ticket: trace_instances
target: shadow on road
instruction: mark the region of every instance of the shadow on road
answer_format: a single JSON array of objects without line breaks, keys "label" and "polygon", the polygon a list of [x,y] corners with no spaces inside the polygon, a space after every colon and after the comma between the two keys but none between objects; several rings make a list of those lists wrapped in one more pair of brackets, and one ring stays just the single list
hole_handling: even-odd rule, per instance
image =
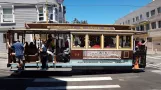
[{"label": "shadow on road", "polygon": [[[88,71],[75,70],[73,71],[41,71],[24,71],[18,74],[14,74],[13,72],[10,76],[2,77],[0,77],[0,90],[42,90],[46,89],[53,90],[59,89],[63,90],[67,90],[67,86],[68,82],[67,81],[63,81],[56,78],[57,77],[66,77],[82,75],[95,75],[112,74],[124,74],[133,73],[133,71],[131,70],[122,71],[112,70],[105,71],[101,70],[92,70]],[[19,87],[16,86],[18,85]],[[55,77],[52,77],[53,76]]]},{"label": "shadow on road", "polygon": [[6,77],[9,78],[15,78],[13,77],[18,78],[25,78],[23,77],[28,78],[46,78],[54,76],[63,77],[71,76],[84,75],[99,75],[103,74],[101,75],[106,74],[118,74],[133,73],[140,73],[140,71],[135,71],[135,72],[132,70],[74,70],[72,71],[21,71],[23,72],[16,74],[18,73],[13,73],[9,76]]}]

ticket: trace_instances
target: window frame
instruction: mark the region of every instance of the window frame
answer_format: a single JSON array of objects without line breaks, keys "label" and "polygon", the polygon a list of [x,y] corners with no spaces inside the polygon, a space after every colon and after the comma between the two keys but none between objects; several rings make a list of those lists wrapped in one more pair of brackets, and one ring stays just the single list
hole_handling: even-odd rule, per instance
[{"label": "window frame", "polygon": [[135,18],[133,18],[133,22],[135,22]]},{"label": "window frame", "polygon": [[[46,15],[47,9],[48,7],[52,7],[52,12],[53,16],[52,14],[52,20],[49,20],[49,11],[48,14],[48,21],[57,21],[56,18],[55,8],[57,8],[57,7],[50,5],[49,4],[47,8],[46,9],[46,5],[36,5],[37,13],[37,20],[38,22],[42,22],[47,20],[47,16]],[[42,7],[43,9],[43,16],[40,16],[45,18],[43,20],[39,20],[40,14],[39,16],[40,12],[39,14],[39,8]],[[51,14],[51,13],[50,12],[50,14]]]},{"label": "window frame", "polygon": [[[100,34],[94,33],[71,33],[71,41],[70,39],[71,43],[70,41],[71,45],[71,50],[133,50],[133,43],[134,45],[133,40],[134,35],[133,34],[110,34],[106,33],[104,34],[98,33]],[[116,48],[104,48],[104,36],[106,35],[110,35],[115,36],[116,35]],[[89,40],[89,35],[100,35],[101,39],[100,37],[101,40],[100,43],[101,48],[89,48],[89,42],[88,44]],[[85,35],[85,48],[79,47],[73,47],[73,35]],[[120,41],[119,40],[120,36],[131,36],[131,44],[130,42],[131,46],[130,48],[119,48],[119,45]]]},{"label": "window frame", "polygon": [[[84,32],[84,34],[82,33],[72,33],[71,36],[71,48],[74,49],[86,49],[87,47],[86,41],[88,40],[86,40],[87,36]],[[83,47],[73,47],[74,40],[73,39],[73,35],[84,35],[85,37],[85,46]]]},{"label": "window frame", "polygon": [[136,21],[139,21],[139,16],[137,16],[136,19]]},{"label": "window frame", "polygon": [[161,21],[158,21],[158,28],[161,28]]},{"label": "window frame", "polygon": [[[150,23],[146,24],[146,31],[150,30],[150,24],[148,24]],[[148,25],[148,29],[147,27]]]},{"label": "window frame", "polygon": [[[92,50],[103,49],[103,34],[89,33],[91,34],[87,34],[87,49]],[[100,48],[95,48],[89,47],[89,40],[90,42],[89,37],[91,35],[99,35],[100,37]]]},{"label": "window frame", "polygon": [[[156,10],[154,8],[153,10],[151,10],[150,14],[152,15],[150,16],[155,16],[156,12]],[[153,11],[154,11],[154,12],[153,13]]]},{"label": "window frame", "polygon": [[[103,48],[101,49],[108,50],[114,50],[118,49],[118,35],[116,34],[103,34],[103,44],[102,42],[103,46],[102,44]],[[106,37],[107,35],[112,36],[116,36],[116,40],[115,44],[116,42],[116,47],[114,48],[105,48],[105,44],[104,46],[105,42],[104,44],[105,39],[105,35]]]},{"label": "window frame", "polygon": [[40,15],[39,10],[39,8],[42,7],[43,11],[42,15],[43,14],[44,15],[40,17],[43,17],[43,20],[41,21],[46,21],[46,13],[45,15],[46,10],[44,9],[44,5],[38,5],[40,6],[36,6],[37,10],[37,21],[41,22],[40,18],[39,20],[40,16],[39,13]]},{"label": "window frame", "polygon": [[141,21],[143,19],[143,15],[141,13],[140,18]]},{"label": "window frame", "polygon": [[[10,5],[12,6],[0,6],[0,14],[1,12],[0,16],[1,18],[0,23],[15,23],[15,18],[14,9],[14,5]],[[12,10],[12,14],[8,14],[8,15],[12,15],[12,19],[11,17],[12,21],[13,22],[6,22],[2,20],[4,20],[4,16],[3,11],[5,9],[11,9]]]},{"label": "window frame", "polygon": [[150,12],[146,12],[146,17],[149,18],[150,16]]},{"label": "window frame", "polygon": [[[157,23],[156,22],[152,22],[151,25],[151,29],[157,29],[157,25],[156,27]],[[153,23],[155,23],[155,28],[153,28]]]},{"label": "window frame", "polygon": [[158,14],[160,14],[161,12],[161,7],[158,7],[157,10]]},{"label": "window frame", "polygon": [[[130,35],[126,34],[128,35],[124,34],[122,35],[118,35],[118,50],[133,50],[133,35]],[[120,40],[120,36],[131,36],[131,42],[130,43],[131,47],[129,48],[120,48],[119,46]]]}]

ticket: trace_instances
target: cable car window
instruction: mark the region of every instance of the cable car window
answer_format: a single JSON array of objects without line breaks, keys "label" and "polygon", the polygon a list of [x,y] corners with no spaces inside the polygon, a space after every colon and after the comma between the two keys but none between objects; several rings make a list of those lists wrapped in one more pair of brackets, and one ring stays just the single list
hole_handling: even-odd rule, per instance
[{"label": "cable car window", "polygon": [[119,48],[131,48],[131,36],[119,36]]},{"label": "cable car window", "polygon": [[116,36],[106,35],[104,35],[104,48],[116,48]]},{"label": "cable car window", "polygon": [[73,47],[78,47],[76,48],[83,47],[84,49],[85,45],[85,35],[73,35]]},{"label": "cable car window", "polygon": [[89,47],[92,48],[101,48],[101,35],[89,35]]}]

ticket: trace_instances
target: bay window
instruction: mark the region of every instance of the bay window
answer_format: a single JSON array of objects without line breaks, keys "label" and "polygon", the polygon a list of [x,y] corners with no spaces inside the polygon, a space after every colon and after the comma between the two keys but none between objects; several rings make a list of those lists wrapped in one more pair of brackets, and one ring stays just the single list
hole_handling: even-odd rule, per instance
[{"label": "bay window", "polygon": [[2,9],[1,14],[1,23],[14,23],[15,22],[14,15],[14,10],[13,6],[11,7],[6,7],[2,6],[1,11]]},{"label": "bay window", "polygon": [[[43,6],[37,6],[38,11],[37,9],[38,13],[38,21],[46,21],[48,18],[48,21],[55,21],[55,10],[54,6],[50,5],[48,5],[47,9],[45,5],[41,5]],[[47,12],[47,16],[46,14]]]}]

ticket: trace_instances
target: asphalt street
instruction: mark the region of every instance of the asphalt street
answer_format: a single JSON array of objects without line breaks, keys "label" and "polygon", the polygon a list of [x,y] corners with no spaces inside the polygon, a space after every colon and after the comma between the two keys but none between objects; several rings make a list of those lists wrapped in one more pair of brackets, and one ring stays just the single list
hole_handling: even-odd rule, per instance
[{"label": "asphalt street", "polygon": [[67,72],[69,71],[63,72],[23,72],[19,75],[13,75],[13,72],[12,72],[7,69],[0,69],[0,90],[161,90],[161,56],[159,55],[148,55],[147,58],[147,67],[144,72],[140,72],[138,73],[130,71],[100,71],[80,72]]}]

